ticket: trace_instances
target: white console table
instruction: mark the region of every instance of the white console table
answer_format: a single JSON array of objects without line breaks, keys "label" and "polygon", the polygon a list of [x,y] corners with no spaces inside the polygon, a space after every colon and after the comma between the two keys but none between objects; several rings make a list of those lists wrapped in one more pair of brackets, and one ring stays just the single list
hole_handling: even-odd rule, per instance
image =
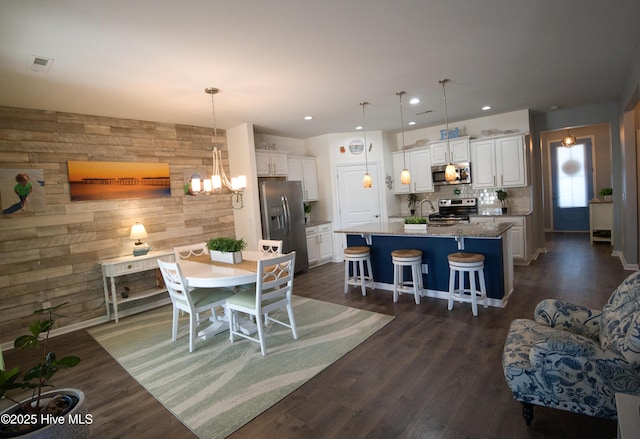
[{"label": "white console table", "polygon": [[165,287],[152,288],[138,291],[131,291],[127,298],[118,297],[115,280],[118,277],[145,271],[154,270],[158,268],[157,259],[169,262],[174,262],[174,254],[172,250],[166,250],[164,251],[152,251],[145,255],[141,256],[129,256],[121,257],[99,261],[102,268],[104,295],[108,319],[111,320],[111,316],[110,303],[113,307],[115,322],[118,322],[118,304],[121,303],[138,300],[167,292]]}]

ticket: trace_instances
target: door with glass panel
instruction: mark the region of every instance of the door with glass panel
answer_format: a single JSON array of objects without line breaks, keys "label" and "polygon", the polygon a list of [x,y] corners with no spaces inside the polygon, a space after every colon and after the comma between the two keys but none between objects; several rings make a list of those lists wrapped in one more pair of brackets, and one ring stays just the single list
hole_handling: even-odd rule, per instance
[{"label": "door with glass panel", "polygon": [[551,142],[551,160],[553,215],[553,227],[555,231],[589,231],[589,200],[593,198],[592,142],[590,138],[580,138],[576,145],[570,148],[564,147],[558,142]]}]

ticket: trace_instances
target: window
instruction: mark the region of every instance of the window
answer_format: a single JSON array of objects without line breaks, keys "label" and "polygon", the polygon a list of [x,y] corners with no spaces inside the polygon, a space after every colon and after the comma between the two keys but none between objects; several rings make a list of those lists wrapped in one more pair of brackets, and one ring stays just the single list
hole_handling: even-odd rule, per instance
[{"label": "window", "polygon": [[563,208],[588,207],[588,199],[587,188],[588,186],[586,164],[586,145],[581,143],[569,148],[561,146],[557,148],[557,167],[556,172],[558,184],[558,207]]}]

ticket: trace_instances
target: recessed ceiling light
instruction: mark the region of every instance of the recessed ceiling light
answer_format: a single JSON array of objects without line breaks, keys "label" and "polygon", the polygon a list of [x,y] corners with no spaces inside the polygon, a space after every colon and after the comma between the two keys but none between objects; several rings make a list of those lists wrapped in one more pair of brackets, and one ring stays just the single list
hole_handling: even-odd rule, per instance
[{"label": "recessed ceiling light", "polygon": [[415,121],[411,121],[407,124],[410,126],[412,126],[416,124],[416,123]]},{"label": "recessed ceiling light", "polygon": [[482,110],[485,111],[489,110],[493,107],[486,105],[482,107]]},{"label": "recessed ceiling light", "polygon": [[312,120],[313,118],[313,116],[309,115],[305,116],[304,115],[304,120]]},{"label": "recessed ceiling light", "polygon": [[355,129],[358,130],[362,130],[363,128],[363,126],[356,126]]},{"label": "recessed ceiling light", "polygon": [[420,99],[416,97],[412,98],[409,102],[410,104],[415,105],[419,103],[420,103]]}]

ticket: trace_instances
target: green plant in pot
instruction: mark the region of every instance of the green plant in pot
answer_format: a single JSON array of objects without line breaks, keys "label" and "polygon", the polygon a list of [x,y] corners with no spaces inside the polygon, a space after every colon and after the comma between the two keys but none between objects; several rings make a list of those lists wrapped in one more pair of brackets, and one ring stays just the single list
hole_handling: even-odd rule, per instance
[{"label": "green plant in pot", "polygon": [[224,262],[234,264],[238,263],[242,261],[242,252],[246,247],[246,242],[242,239],[237,239],[225,237],[220,237],[216,238],[213,238],[208,241],[207,246],[210,251],[212,261]]},{"label": "green plant in pot", "polygon": [[414,216],[415,214],[415,209],[417,201],[417,195],[413,193],[409,194],[408,193],[407,199],[408,203],[408,207],[410,210],[411,215]]},{"label": "green plant in pot", "polygon": [[[43,391],[48,387],[54,387],[49,380],[61,369],[75,367],[81,360],[75,356],[57,357],[55,353],[49,350],[49,342],[50,332],[54,324],[54,311],[65,305],[65,303],[52,307],[36,310],[33,314],[43,314],[46,318],[33,323],[29,327],[30,334],[17,337],[14,342],[14,349],[39,349],[38,362],[21,376],[19,366],[5,371],[4,364],[0,361],[0,398],[6,398],[16,404],[2,412],[3,420],[0,426],[0,437],[19,437],[25,435],[43,437],[89,437],[89,425],[93,419],[88,415],[84,393],[77,389],[62,389],[50,391]],[[18,402],[7,394],[13,390],[32,390],[32,397]]]},{"label": "green plant in pot", "polygon": [[501,203],[502,205],[502,213],[507,213],[506,200],[508,196],[508,194],[505,190],[501,189],[500,189],[496,191],[496,192],[498,199]]},{"label": "green plant in pot", "polygon": [[310,215],[312,211],[312,207],[314,207],[309,203],[304,203],[304,210],[305,224],[309,223],[310,221]]},{"label": "green plant in pot", "polygon": [[599,193],[600,196],[605,200],[611,200],[612,195],[613,191],[612,188],[606,187],[607,188],[602,188]]},{"label": "green plant in pot", "polygon": [[427,217],[421,216],[412,216],[410,217],[405,217],[403,220],[404,224],[426,224],[429,222],[428,221]]}]

